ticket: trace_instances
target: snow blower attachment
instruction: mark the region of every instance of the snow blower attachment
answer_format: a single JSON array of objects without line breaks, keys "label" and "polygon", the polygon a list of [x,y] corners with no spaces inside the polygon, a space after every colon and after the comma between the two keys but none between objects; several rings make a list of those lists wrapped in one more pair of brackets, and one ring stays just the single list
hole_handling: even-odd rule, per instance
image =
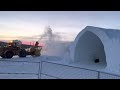
[{"label": "snow blower attachment", "polygon": [[40,42],[36,41],[35,46],[30,47],[27,52],[29,54],[27,55],[36,56],[40,56],[41,55],[40,51],[41,53],[42,47],[37,45],[39,45],[39,43]]},{"label": "snow blower attachment", "polygon": [[26,57],[27,55],[36,56],[40,56],[41,55],[40,51],[41,53],[42,47],[38,46],[38,44],[40,43],[36,42],[35,46],[33,46],[29,48],[27,49],[29,50],[25,50],[25,49],[21,47],[22,43],[22,42],[18,40],[14,40],[12,41],[11,41],[5,46],[0,47],[0,56],[3,58],[12,58],[13,56],[18,55],[20,57]]}]

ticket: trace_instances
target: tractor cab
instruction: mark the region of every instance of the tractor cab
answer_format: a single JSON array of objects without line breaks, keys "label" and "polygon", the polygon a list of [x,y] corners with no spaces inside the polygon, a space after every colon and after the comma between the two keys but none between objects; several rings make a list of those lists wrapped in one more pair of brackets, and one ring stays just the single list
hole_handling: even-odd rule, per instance
[{"label": "tractor cab", "polygon": [[8,42],[8,47],[10,47],[17,48],[21,46],[22,42],[18,40],[13,40]]}]

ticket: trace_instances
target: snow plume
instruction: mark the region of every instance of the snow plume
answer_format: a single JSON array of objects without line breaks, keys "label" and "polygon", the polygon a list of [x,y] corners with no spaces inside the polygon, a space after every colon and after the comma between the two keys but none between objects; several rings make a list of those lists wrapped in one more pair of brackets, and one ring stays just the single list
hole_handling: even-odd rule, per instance
[{"label": "snow plume", "polygon": [[65,42],[61,40],[62,37],[58,34],[60,33],[53,33],[53,30],[49,27],[51,26],[47,27],[46,27],[44,32],[42,36],[40,37],[39,41],[44,41],[45,46],[43,48],[42,53],[43,55],[54,56],[60,56],[61,57],[62,56],[63,57],[67,50],[68,46],[70,43],[71,42]]},{"label": "snow plume", "polygon": [[53,34],[52,33],[52,29],[50,27],[46,27],[44,31],[43,36],[42,34],[39,40],[39,41],[46,37],[48,37],[50,41],[52,38]]},{"label": "snow plume", "polygon": [[45,28],[43,35],[42,34],[39,40],[39,41],[43,39],[47,39],[49,41],[53,41],[58,40],[56,41],[60,40],[61,37],[56,33],[53,34],[52,29],[51,30],[50,26],[49,26]]}]

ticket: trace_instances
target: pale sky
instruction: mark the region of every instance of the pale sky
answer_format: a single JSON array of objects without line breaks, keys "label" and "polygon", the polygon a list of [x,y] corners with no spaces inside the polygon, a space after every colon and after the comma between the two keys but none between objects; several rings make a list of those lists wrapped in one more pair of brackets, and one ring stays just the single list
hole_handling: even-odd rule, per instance
[{"label": "pale sky", "polygon": [[0,11],[0,40],[16,39],[16,36],[19,40],[19,38],[23,37],[29,37],[42,34],[44,30],[45,26],[46,26],[50,25],[53,30],[53,32],[59,32],[66,33],[68,34],[68,38],[71,36],[75,37],[81,30],[87,26],[96,26],[106,28],[120,29],[120,11]]}]

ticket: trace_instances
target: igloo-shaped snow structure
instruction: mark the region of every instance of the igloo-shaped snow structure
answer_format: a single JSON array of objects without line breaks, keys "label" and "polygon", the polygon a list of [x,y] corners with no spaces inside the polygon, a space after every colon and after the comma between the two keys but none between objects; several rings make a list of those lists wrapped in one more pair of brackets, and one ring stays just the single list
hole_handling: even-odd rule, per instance
[{"label": "igloo-shaped snow structure", "polygon": [[[108,70],[120,72],[120,30],[112,29],[107,29],[96,27],[90,26],[85,27],[80,33],[79,33],[74,41],[74,42],[71,47],[70,50],[70,54],[72,62],[77,63],[79,63],[83,65],[94,66],[99,69],[101,67],[106,70]],[[98,60],[99,58],[99,62],[96,62],[96,58]]]}]

